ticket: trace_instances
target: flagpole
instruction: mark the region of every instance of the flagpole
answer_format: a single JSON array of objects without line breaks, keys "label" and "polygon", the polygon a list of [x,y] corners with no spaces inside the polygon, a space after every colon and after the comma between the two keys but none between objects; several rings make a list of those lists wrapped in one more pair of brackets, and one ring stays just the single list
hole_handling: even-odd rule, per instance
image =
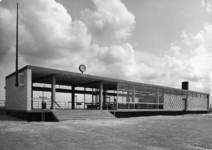
[{"label": "flagpole", "polygon": [[18,2],[17,5],[17,19],[16,24],[17,22],[16,27],[16,81],[15,86],[18,87],[19,86],[18,79]]}]

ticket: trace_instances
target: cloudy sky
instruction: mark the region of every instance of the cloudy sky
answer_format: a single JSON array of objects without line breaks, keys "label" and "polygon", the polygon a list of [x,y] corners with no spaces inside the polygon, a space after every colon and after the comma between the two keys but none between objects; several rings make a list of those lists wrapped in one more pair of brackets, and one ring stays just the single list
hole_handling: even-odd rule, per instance
[{"label": "cloudy sky", "polygon": [[27,0],[0,0],[0,99],[5,99],[5,76],[15,71],[15,35],[16,13],[16,3],[19,2],[19,68],[30,65],[53,68],[70,71],[79,72],[78,67],[81,64],[85,64],[87,68],[86,73],[96,75],[159,85],[181,88],[181,82],[185,80],[190,82],[190,89],[195,91],[210,92],[211,86],[211,61],[212,39],[212,0],[110,0],[35,0],[31,1]]}]

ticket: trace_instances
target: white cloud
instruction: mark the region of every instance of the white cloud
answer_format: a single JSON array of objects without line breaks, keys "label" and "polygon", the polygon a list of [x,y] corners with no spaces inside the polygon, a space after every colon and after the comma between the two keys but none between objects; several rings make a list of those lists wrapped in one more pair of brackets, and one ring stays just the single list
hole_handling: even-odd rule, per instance
[{"label": "white cloud", "polygon": [[206,8],[204,9],[210,14],[211,14],[212,8],[212,0],[201,0],[201,5]]},{"label": "white cloud", "polygon": [[[181,40],[170,43],[170,49],[166,54],[156,55],[141,51],[135,51],[130,43],[125,42],[121,43],[120,40],[130,36],[135,23],[135,16],[129,12],[125,6],[120,0],[106,1],[93,0],[96,7],[96,11],[86,10],[82,12],[83,20],[73,20],[62,5],[53,0],[27,1],[22,0],[19,4],[19,16],[20,67],[29,64],[59,69],[63,70],[78,71],[79,64],[85,64],[87,68],[85,74],[92,74],[135,81],[139,82],[150,83],[180,88],[182,80],[187,80],[191,82],[191,87],[196,90],[205,91],[209,91],[210,69],[210,65],[209,61],[211,57],[212,42],[212,24],[206,24],[203,30],[195,35],[182,31]],[[8,5],[0,6],[0,21],[0,33],[1,31],[0,42],[0,65],[2,69],[4,65],[12,67],[2,74],[2,78],[12,72],[13,62],[9,60],[14,60],[15,42],[15,20],[16,16],[15,9],[11,4],[13,1],[7,0]],[[107,41],[103,47],[101,41]]]},{"label": "white cloud", "polygon": [[115,40],[120,39],[124,39],[130,36],[131,36],[131,32],[134,27],[135,22],[135,18],[133,14],[129,12],[124,4],[119,0],[109,0],[105,1],[99,0],[93,0],[94,3],[96,7],[95,11],[87,9],[85,10],[81,13],[82,17],[83,20],[92,34],[95,41],[96,42],[97,42],[99,37],[103,37],[105,40],[109,40],[110,42],[115,39]]},{"label": "white cloud", "polygon": [[[53,0],[39,0],[31,2],[27,1],[21,1],[19,4],[19,45],[20,53],[26,61],[28,63],[35,63],[39,61],[47,61],[53,58],[58,59],[67,55],[67,53],[77,53],[81,51],[86,51],[90,47],[91,38],[87,31],[85,24],[79,20],[73,21],[71,17],[67,12],[67,11],[62,5],[58,3]],[[15,33],[15,20],[17,14],[13,13],[15,8],[9,6],[13,4],[10,0],[8,3],[8,8],[1,8],[0,11],[3,12],[1,16],[5,17],[0,19],[8,22],[0,24],[0,30],[5,32],[6,35],[11,35],[11,31]],[[14,38],[9,38],[11,39],[4,41],[6,42],[0,45],[1,48],[6,45],[15,45]],[[5,40],[5,37],[1,36]],[[14,37],[16,35],[12,34]]]},{"label": "white cloud", "polygon": [[[194,89],[203,90],[203,89],[209,92],[211,79],[210,74],[211,70],[210,63],[212,55],[211,56],[212,45],[211,43],[212,39],[212,25],[210,24],[206,24],[203,30],[199,31],[196,35],[189,34],[183,31],[181,36],[182,40],[182,41],[174,43],[175,44],[170,45],[170,50],[167,54],[171,56],[173,58],[165,60],[167,63],[175,66],[171,66],[170,71],[177,75],[177,77],[183,79],[191,81],[193,85],[192,85]],[[180,49],[177,49],[177,54],[172,50],[177,48],[178,47],[180,46]],[[198,84],[201,83],[203,84]]]}]

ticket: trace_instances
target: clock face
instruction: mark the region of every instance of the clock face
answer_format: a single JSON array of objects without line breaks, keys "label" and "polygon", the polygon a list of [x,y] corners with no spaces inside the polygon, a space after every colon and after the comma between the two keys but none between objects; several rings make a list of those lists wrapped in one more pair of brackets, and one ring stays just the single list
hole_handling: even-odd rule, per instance
[{"label": "clock face", "polygon": [[84,66],[83,64],[79,66],[79,70],[82,72],[84,72],[86,69],[85,64]]}]

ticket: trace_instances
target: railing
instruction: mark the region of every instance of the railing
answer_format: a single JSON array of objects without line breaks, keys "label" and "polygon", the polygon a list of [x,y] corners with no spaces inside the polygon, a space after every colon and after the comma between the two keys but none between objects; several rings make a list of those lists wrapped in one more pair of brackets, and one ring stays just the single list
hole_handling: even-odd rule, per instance
[{"label": "railing", "polygon": [[[130,102],[120,103],[120,102],[117,104],[113,102],[105,102],[107,103],[103,104],[103,109],[105,110],[109,110],[126,109],[163,109],[163,103],[148,103],[134,102]],[[75,102],[75,109],[99,109],[99,104],[78,102]],[[57,106],[59,106],[55,108],[57,109],[72,109],[72,104],[69,100],[68,102],[56,102]],[[38,101],[33,101],[33,109],[41,109],[42,104],[42,100]],[[50,101],[45,101],[46,103],[46,109],[51,109],[51,101],[49,100]]]},{"label": "railing", "polygon": [[112,102],[107,102],[105,103],[107,104],[103,105],[103,109],[110,110],[116,110],[117,108],[116,107],[116,103]]},{"label": "railing", "polygon": [[125,103],[118,103],[118,109],[163,109],[163,103],[148,103],[134,102],[127,102]]},{"label": "railing", "polygon": [[0,108],[4,108],[5,106],[5,100],[0,100]]},{"label": "railing", "polygon": [[53,99],[53,101],[59,108],[60,109],[61,109],[60,105]]},{"label": "railing", "polygon": [[[96,104],[89,103],[75,102],[75,109],[98,109],[99,105],[94,105]],[[69,101],[65,102],[55,102],[56,106],[57,106],[56,109],[72,109],[72,103]],[[33,109],[41,109],[42,107],[42,100],[33,100]],[[51,109],[51,101],[49,100],[45,100],[46,104],[46,109]],[[93,106],[92,108],[90,107]]]}]

